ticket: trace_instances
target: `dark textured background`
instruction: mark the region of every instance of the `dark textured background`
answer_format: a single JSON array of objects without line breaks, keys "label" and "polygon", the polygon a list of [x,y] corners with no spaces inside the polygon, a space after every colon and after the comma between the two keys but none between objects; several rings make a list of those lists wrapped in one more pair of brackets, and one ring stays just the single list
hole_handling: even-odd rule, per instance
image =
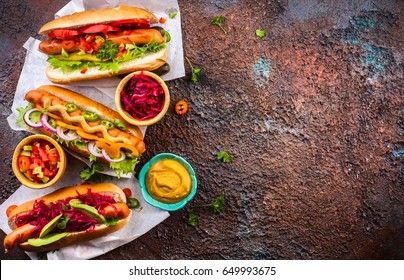
[{"label": "dark textured background", "polygon": [[[403,57],[403,1],[298,1],[219,1],[179,1],[182,19],[184,51],[196,67],[203,68],[199,83],[190,82],[190,67],[186,65],[187,77],[168,82],[173,102],[165,119],[149,128],[145,139],[148,149],[137,169],[156,153],[171,152],[186,157],[196,171],[199,183],[197,196],[187,207],[174,213],[165,221],[140,238],[96,259],[404,259],[404,179],[403,173],[404,151]],[[14,146],[27,134],[13,131],[6,124],[25,54],[22,46],[29,36],[39,38],[36,33],[67,1],[34,1],[6,0],[0,2],[0,81],[2,134],[0,139],[1,169],[1,200],[7,199],[20,185],[12,174],[10,160]],[[191,205],[213,201],[221,192],[225,193],[227,205],[223,213],[216,215],[207,210],[199,212],[199,223],[195,229],[185,223]],[[183,98],[190,103],[190,111],[184,116],[175,115],[173,108],[176,101]],[[216,26],[209,24],[215,15],[225,15],[224,27],[228,32],[227,36]],[[228,150],[234,161],[227,164],[218,162],[215,157],[220,150]],[[16,249],[11,255],[1,254],[1,259],[28,257]],[[263,40],[255,36],[255,29],[264,29],[267,34]]]}]

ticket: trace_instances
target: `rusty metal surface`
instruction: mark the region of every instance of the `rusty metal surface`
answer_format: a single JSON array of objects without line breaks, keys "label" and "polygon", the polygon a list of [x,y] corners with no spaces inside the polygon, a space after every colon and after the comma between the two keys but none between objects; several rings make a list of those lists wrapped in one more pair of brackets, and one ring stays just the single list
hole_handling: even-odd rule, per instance
[{"label": "rusty metal surface", "polygon": [[[202,72],[198,83],[190,82],[191,70],[186,64],[187,77],[168,82],[173,102],[184,99],[190,104],[190,111],[184,116],[176,115],[172,105],[164,120],[149,128],[145,140],[148,148],[138,168],[157,153],[170,152],[184,156],[194,167],[199,182],[197,195],[189,206],[172,214],[169,218],[138,239],[96,259],[404,259],[404,166],[403,41],[403,1],[296,1],[180,1],[183,33],[184,53]],[[1,170],[1,199],[5,201],[20,185],[12,174],[10,161],[13,147],[26,134],[12,131],[6,123],[25,53],[21,46],[29,36],[38,37],[35,32],[68,1],[7,1],[1,1],[0,64],[1,121],[3,131],[0,138]],[[199,211],[199,223],[195,228],[185,224],[191,205],[213,201],[221,192],[225,193],[227,205],[224,211],[217,215],[208,210]],[[211,19],[218,15],[226,16],[223,27],[228,31],[227,36],[216,26],[210,24]],[[216,153],[227,150],[233,158],[232,163],[220,163],[216,158]],[[18,250],[8,255],[1,253],[1,259],[28,259],[24,253]],[[264,29],[267,35],[262,39],[255,36],[255,29]]]}]

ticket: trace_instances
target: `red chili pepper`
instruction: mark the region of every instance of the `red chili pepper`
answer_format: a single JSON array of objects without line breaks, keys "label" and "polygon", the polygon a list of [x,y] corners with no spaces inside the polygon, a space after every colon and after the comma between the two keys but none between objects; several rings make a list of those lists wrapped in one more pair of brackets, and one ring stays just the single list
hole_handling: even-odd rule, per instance
[{"label": "red chili pepper", "polygon": [[185,100],[182,100],[178,101],[175,105],[175,111],[176,113],[181,115],[186,113],[188,110],[188,105],[186,101]]},{"label": "red chili pepper", "polygon": [[126,197],[127,198],[131,197],[132,193],[132,191],[128,188],[124,188],[123,191]]}]

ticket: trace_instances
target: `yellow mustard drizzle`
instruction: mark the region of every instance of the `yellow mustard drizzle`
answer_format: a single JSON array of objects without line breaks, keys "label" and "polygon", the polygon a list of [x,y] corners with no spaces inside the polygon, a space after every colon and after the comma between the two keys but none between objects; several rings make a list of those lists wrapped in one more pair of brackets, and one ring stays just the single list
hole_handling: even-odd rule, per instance
[{"label": "yellow mustard drizzle", "polygon": [[101,124],[93,127],[89,126],[83,116],[71,116],[67,113],[66,106],[58,104],[54,105],[51,105],[51,99],[47,97],[44,100],[44,107],[47,111],[52,112],[58,112],[62,115],[63,119],[68,121],[72,123],[79,123],[84,131],[88,133],[96,133],[101,132],[104,138],[112,142],[116,143],[121,142],[132,145],[132,142],[128,138],[122,137],[112,137],[108,132],[107,128]]}]

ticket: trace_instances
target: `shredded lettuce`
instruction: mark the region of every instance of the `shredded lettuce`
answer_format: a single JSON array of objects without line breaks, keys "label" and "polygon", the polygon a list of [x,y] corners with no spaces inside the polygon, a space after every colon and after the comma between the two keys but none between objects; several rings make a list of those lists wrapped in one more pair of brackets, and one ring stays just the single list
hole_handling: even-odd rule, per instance
[{"label": "shredded lettuce", "polygon": [[136,164],[139,162],[139,158],[131,158],[127,157],[126,159],[120,162],[115,163],[113,162],[110,163],[110,168],[116,170],[116,174],[119,180],[122,173],[125,174],[131,174],[129,173],[135,174],[135,172],[133,168],[135,164]]},{"label": "shredded lettuce", "polygon": [[16,108],[18,115],[16,119],[16,124],[18,124],[22,126],[24,128],[29,129],[29,127],[24,121],[23,117],[26,112],[31,109],[34,108],[34,104],[33,103],[29,103],[26,107],[22,107]]},{"label": "shredded lettuce", "polygon": [[53,55],[49,55],[48,59],[47,61],[55,68],[60,68],[63,73],[71,71],[81,70],[86,68],[95,67],[99,67],[99,70],[110,70],[114,73],[117,73],[119,70],[119,63],[129,61],[143,56],[147,52],[157,52],[166,47],[166,43],[157,44],[154,39],[151,42],[145,45],[141,46],[131,45],[127,49],[128,52],[122,56],[118,57],[111,61],[86,61],[66,60],[60,59]]}]

